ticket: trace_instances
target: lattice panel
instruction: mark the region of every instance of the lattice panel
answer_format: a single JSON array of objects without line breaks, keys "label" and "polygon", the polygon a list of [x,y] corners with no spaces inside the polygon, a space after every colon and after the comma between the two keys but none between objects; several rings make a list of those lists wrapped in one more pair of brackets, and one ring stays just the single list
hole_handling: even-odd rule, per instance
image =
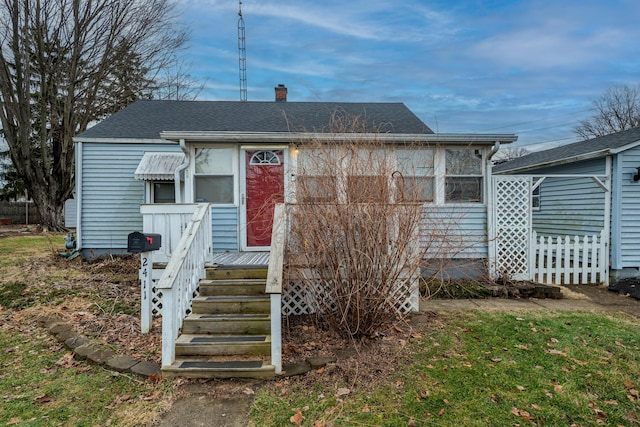
[{"label": "lattice panel", "polygon": [[496,273],[505,274],[514,279],[529,279],[529,248],[531,236],[531,178],[523,176],[512,176],[508,177],[494,177],[495,216],[496,238]]},{"label": "lattice panel", "polygon": [[160,317],[162,314],[162,291],[158,290],[155,286],[157,283],[157,279],[152,281],[153,284],[151,292],[151,300],[150,298],[152,316]]},{"label": "lattice panel", "polygon": [[[162,317],[162,295],[163,297],[162,291],[153,286],[151,294],[151,310],[152,316],[157,317]],[[194,291],[192,299],[196,298],[199,294],[199,287]],[[191,311],[191,305],[187,310],[188,315]],[[153,280],[154,286],[157,281]]]},{"label": "lattice panel", "polygon": [[305,290],[300,282],[290,282],[283,288],[282,303],[282,313],[284,316],[295,315],[309,314],[311,313],[309,305],[307,303]]},{"label": "lattice panel", "polygon": [[[283,291],[282,302],[282,314],[286,316],[291,315],[297,315],[313,313],[318,305],[312,298],[321,298],[322,305],[330,307],[333,305],[329,295],[324,291],[322,286],[319,281],[306,280],[302,281],[289,282]],[[404,280],[398,282],[395,292],[394,294],[405,295],[404,301],[397,309],[399,313],[404,314],[419,311],[419,286],[418,277]],[[394,300],[396,296],[392,296],[389,300]],[[310,293],[305,290],[310,288]]]}]

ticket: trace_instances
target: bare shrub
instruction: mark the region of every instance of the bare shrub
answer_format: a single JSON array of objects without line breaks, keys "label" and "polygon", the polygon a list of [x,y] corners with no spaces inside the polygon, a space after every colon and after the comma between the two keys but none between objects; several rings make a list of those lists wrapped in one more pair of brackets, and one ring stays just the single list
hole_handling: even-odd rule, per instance
[{"label": "bare shrub", "polygon": [[387,144],[376,134],[359,132],[363,127],[358,118],[347,120],[340,116],[340,123],[334,137],[301,144],[298,151],[295,179],[295,204],[291,210],[288,250],[289,282],[297,283],[304,288],[308,310],[317,314],[318,320],[347,337],[356,338],[374,335],[405,315],[412,308],[411,297],[417,298],[422,260],[426,257],[437,259],[450,258],[464,238],[450,230],[456,223],[455,215],[449,214],[443,217],[441,211],[431,216],[423,203],[434,200],[434,151],[426,146]]}]

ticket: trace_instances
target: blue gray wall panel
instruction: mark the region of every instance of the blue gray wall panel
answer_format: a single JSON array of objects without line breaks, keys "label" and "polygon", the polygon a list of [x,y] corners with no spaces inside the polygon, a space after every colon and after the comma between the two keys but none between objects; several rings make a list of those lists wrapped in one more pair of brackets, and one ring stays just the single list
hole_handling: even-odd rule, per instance
[{"label": "blue gray wall panel", "polygon": [[636,147],[618,154],[621,158],[619,163],[622,167],[619,185],[617,186],[621,191],[619,219],[620,268],[631,267],[640,267],[640,181],[634,182],[631,177],[637,173],[637,168],[640,167],[640,147]]},{"label": "blue gray wall panel", "polygon": [[[541,235],[590,235],[600,233],[604,226],[605,220],[605,201],[606,193],[589,177],[581,178],[546,178],[540,186],[540,210],[534,210],[532,223],[533,229]],[[536,170],[530,173],[542,175],[565,174],[582,174],[605,175],[605,158],[592,160]]]},{"label": "blue gray wall panel", "polygon": [[82,190],[81,225],[81,245],[85,253],[92,252],[97,256],[112,252],[117,253],[126,250],[128,233],[142,229],[142,217],[140,213],[140,204],[144,202],[144,181],[134,180],[134,173],[145,151],[179,151],[179,147],[165,144],[118,144],[84,143],[82,149]]},{"label": "blue gray wall panel", "polygon": [[423,208],[421,238],[422,243],[426,248],[426,257],[462,259],[477,258],[487,258],[488,254],[487,233],[487,207],[483,204],[476,205],[453,205],[437,206],[427,205]]},{"label": "blue gray wall panel", "polygon": [[212,206],[211,211],[212,222],[213,252],[238,251],[239,249],[238,222],[238,208],[235,206]]}]

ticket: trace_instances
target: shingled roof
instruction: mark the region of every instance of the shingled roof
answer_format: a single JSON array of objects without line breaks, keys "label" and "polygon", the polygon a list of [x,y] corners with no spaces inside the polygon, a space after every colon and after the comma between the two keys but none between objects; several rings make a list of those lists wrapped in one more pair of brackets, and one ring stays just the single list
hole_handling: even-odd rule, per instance
[{"label": "shingled roof", "polygon": [[337,114],[347,118],[358,117],[366,126],[363,131],[368,132],[406,134],[433,134],[433,131],[402,103],[341,103],[319,102],[250,102],[228,101],[183,101],[144,100],[138,101],[94,126],[76,137],[79,140],[104,139],[159,139],[162,131],[195,132],[201,131],[224,132],[313,132],[322,133],[336,131],[329,128],[332,116]]},{"label": "shingled roof", "polygon": [[636,127],[631,129],[600,137],[565,145],[551,149],[535,152],[519,158],[494,166],[493,172],[504,172],[529,169],[536,167],[546,166],[581,158],[596,157],[600,155],[604,156],[627,145],[640,141],[640,127]]}]

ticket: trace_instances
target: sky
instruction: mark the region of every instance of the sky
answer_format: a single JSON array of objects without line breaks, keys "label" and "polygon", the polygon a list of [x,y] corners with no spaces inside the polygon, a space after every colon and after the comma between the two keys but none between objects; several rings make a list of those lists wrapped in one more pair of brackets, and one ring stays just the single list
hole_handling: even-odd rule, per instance
[{"label": "sky", "polygon": [[[402,102],[433,130],[440,133],[514,133],[520,138],[514,146],[533,150],[578,141],[573,127],[594,114],[592,103],[613,85],[635,85],[640,83],[640,2],[636,0],[533,0],[511,1],[401,0],[242,0],[242,12],[246,30],[246,57],[247,97],[249,101],[273,101],[275,85],[286,84],[289,101],[366,102]],[[206,85],[197,98],[207,100],[240,100],[238,53],[238,2],[233,0],[177,0],[181,20],[191,31],[191,41],[183,57],[190,73]]]}]

